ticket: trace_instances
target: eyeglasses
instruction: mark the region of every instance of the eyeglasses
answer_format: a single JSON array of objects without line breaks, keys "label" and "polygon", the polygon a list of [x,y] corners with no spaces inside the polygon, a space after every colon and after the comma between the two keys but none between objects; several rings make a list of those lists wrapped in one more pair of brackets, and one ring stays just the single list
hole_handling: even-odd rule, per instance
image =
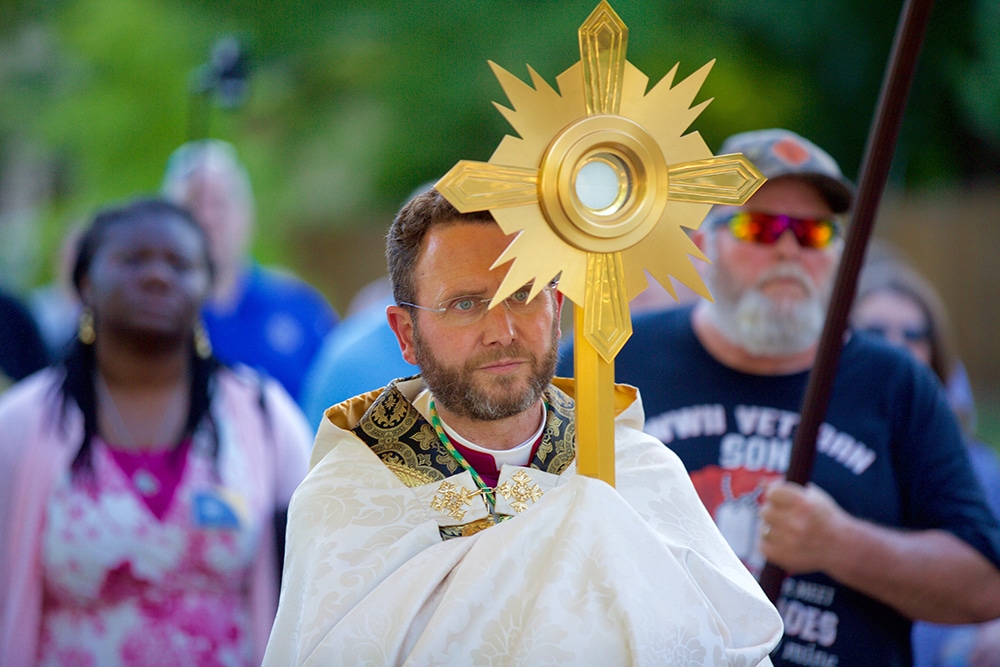
[{"label": "eyeglasses", "polygon": [[926,341],[930,339],[930,331],[925,327],[898,327],[880,324],[871,324],[858,328],[859,331],[888,339],[894,339],[894,335],[906,343],[918,343]]},{"label": "eyeglasses", "polygon": [[[440,314],[447,324],[457,326],[472,324],[482,319],[487,312],[489,304],[494,297],[482,297],[469,295],[456,297],[443,302],[437,307],[428,307],[401,301],[399,305]],[[514,292],[501,302],[511,313],[517,315],[528,315],[541,311],[544,307],[544,301],[538,297],[542,293],[550,291],[559,283],[554,280],[544,287],[539,295],[529,301],[533,283],[528,283]]]},{"label": "eyeglasses", "polygon": [[785,215],[778,215],[755,211],[737,211],[730,216],[719,221],[719,225],[726,224],[735,238],[744,241],[767,245],[774,244],[785,231],[790,229],[801,247],[815,249],[824,249],[840,234],[841,228],[839,221],[836,217],[824,218],[798,218]]}]

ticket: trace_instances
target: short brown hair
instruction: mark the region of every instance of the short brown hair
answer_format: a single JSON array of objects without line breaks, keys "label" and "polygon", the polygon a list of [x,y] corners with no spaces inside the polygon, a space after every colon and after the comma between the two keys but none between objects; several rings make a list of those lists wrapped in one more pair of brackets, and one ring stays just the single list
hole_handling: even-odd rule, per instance
[{"label": "short brown hair", "polygon": [[430,189],[412,198],[397,214],[387,234],[386,255],[388,271],[396,304],[415,303],[416,291],[413,278],[413,272],[419,257],[424,237],[433,226],[460,223],[496,223],[489,211],[461,213],[436,190]]}]

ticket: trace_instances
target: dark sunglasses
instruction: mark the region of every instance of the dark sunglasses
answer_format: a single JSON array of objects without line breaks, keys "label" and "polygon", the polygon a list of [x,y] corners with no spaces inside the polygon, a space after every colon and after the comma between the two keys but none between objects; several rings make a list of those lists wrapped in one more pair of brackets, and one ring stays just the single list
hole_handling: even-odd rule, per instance
[{"label": "dark sunglasses", "polygon": [[859,331],[878,336],[882,338],[888,338],[891,333],[897,333],[904,342],[911,343],[923,342],[930,339],[930,332],[927,328],[905,327],[888,327],[884,325],[877,325],[873,324],[859,328]]},{"label": "dark sunglasses", "polygon": [[785,215],[778,215],[754,211],[737,211],[727,218],[720,220],[718,224],[726,224],[734,237],[742,241],[767,245],[774,244],[786,230],[791,230],[800,246],[805,248],[820,249],[827,247],[840,233],[840,224],[836,218],[798,218]]}]

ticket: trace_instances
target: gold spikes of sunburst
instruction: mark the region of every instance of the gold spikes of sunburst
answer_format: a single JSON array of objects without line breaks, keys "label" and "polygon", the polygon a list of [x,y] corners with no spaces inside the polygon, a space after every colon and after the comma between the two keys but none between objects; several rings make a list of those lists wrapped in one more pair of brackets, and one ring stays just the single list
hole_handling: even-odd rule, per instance
[{"label": "gold spikes of sunburst", "polygon": [[[647,287],[646,271],[676,298],[672,278],[711,298],[690,258],[706,259],[684,231],[698,228],[712,204],[742,205],[765,180],[761,173],[742,155],[714,156],[698,133],[686,131],[709,102],[693,103],[712,66],[711,62],[675,85],[677,66],[647,93],[648,77],[626,60],[628,30],[606,0],[602,0],[579,30],[580,61],[556,77],[558,92],[529,66],[530,85],[490,62],[511,106],[496,105],[519,136],[505,136],[487,163],[460,161],[435,186],[461,212],[489,209],[505,233],[517,235],[494,265],[512,263],[490,307],[533,280],[532,299],[553,277],[560,275],[559,289],[578,306],[576,357],[594,352],[608,367],[632,333],[628,302]],[[609,369],[602,367],[596,373],[610,383]]]},{"label": "gold spikes of sunburst", "polygon": [[[561,273],[559,289],[576,304],[586,303],[588,284],[600,274],[615,283],[610,293],[606,284],[591,286],[608,296],[623,316],[611,319],[628,328],[627,302],[647,287],[646,270],[676,298],[671,276],[705,297],[711,298],[690,259],[705,259],[683,229],[697,229],[712,203],[742,204],[764,180],[743,156],[714,157],[697,132],[684,133],[711,100],[692,105],[713,64],[709,63],[674,86],[677,65],[647,93],[648,78],[624,58],[628,31],[608,3],[602,1],[580,29],[581,61],[557,77],[558,93],[529,66],[530,86],[494,63],[490,63],[511,105],[496,105],[517,133],[502,140],[488,163],[460,161],[436,186],[461,211],[490,209],[505,233],[518,235],[496,264],[514,260],[494,301],[502,300],[531,280],[538,288]],[[581,167],[604,160],[619,168],[622,197],[612,210],[596,210],[581,202],[575,189]],[[606,360],[613,359],[630,332],[597,332],[593,325],[586,332]],[[621,254],[620,261],[587,259],[594,254]],[[620,264],[623,276],[614,272]]]}]

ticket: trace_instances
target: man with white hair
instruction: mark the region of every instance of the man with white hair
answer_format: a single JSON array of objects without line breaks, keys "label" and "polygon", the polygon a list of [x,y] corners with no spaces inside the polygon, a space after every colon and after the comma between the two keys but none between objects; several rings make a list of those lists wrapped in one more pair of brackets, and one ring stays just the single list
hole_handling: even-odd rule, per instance
[{"label": "man with white hair", "polygon": [[1000,529],[988,509],[965,454],[959,430],[933,377],[902,353],[862,336],[849,336],[843,350],[825,423],[819,431],[813,483],[805,487],[784,481],[805,386],[815,359],[836,269],[843,249],[844,214],[850,210],[854,190],[827,152],[790,131],[775,129],[743,133],[727,140],[719,152],[746,154],[769,179],[743,207],[715,206],[693,238],[713,264],[705,267],[705,279],[715,300],[635,318],[633,336],[616,359],[616,380],[639,387],[648,418],[644,428],[682,457],[702,500],[732,547],[756,575],[767,559],[790,573],[777,603],[785,624],[784,639],[771,655],[776,665],[911,665],[910,628],[912,618],[947,623],[979,621],[1000,616]]},{"label": "man with white hair", "polygon": [[255,209],[250,179],[233,146],[220,140],[200,140],[187,143],[176,150],[169,159],[162,187],[164,196],[175,203],[189,208],[206,231],[210,242],[215,273],[215,288],[203,312],[204,325],[216,356],[226,363],[243,363],[266,373],[278,380],[298,402],[302,381],[326,335],[337,323],[336,313],[317,289],[292,275],[259,266],[250,255]]}]

